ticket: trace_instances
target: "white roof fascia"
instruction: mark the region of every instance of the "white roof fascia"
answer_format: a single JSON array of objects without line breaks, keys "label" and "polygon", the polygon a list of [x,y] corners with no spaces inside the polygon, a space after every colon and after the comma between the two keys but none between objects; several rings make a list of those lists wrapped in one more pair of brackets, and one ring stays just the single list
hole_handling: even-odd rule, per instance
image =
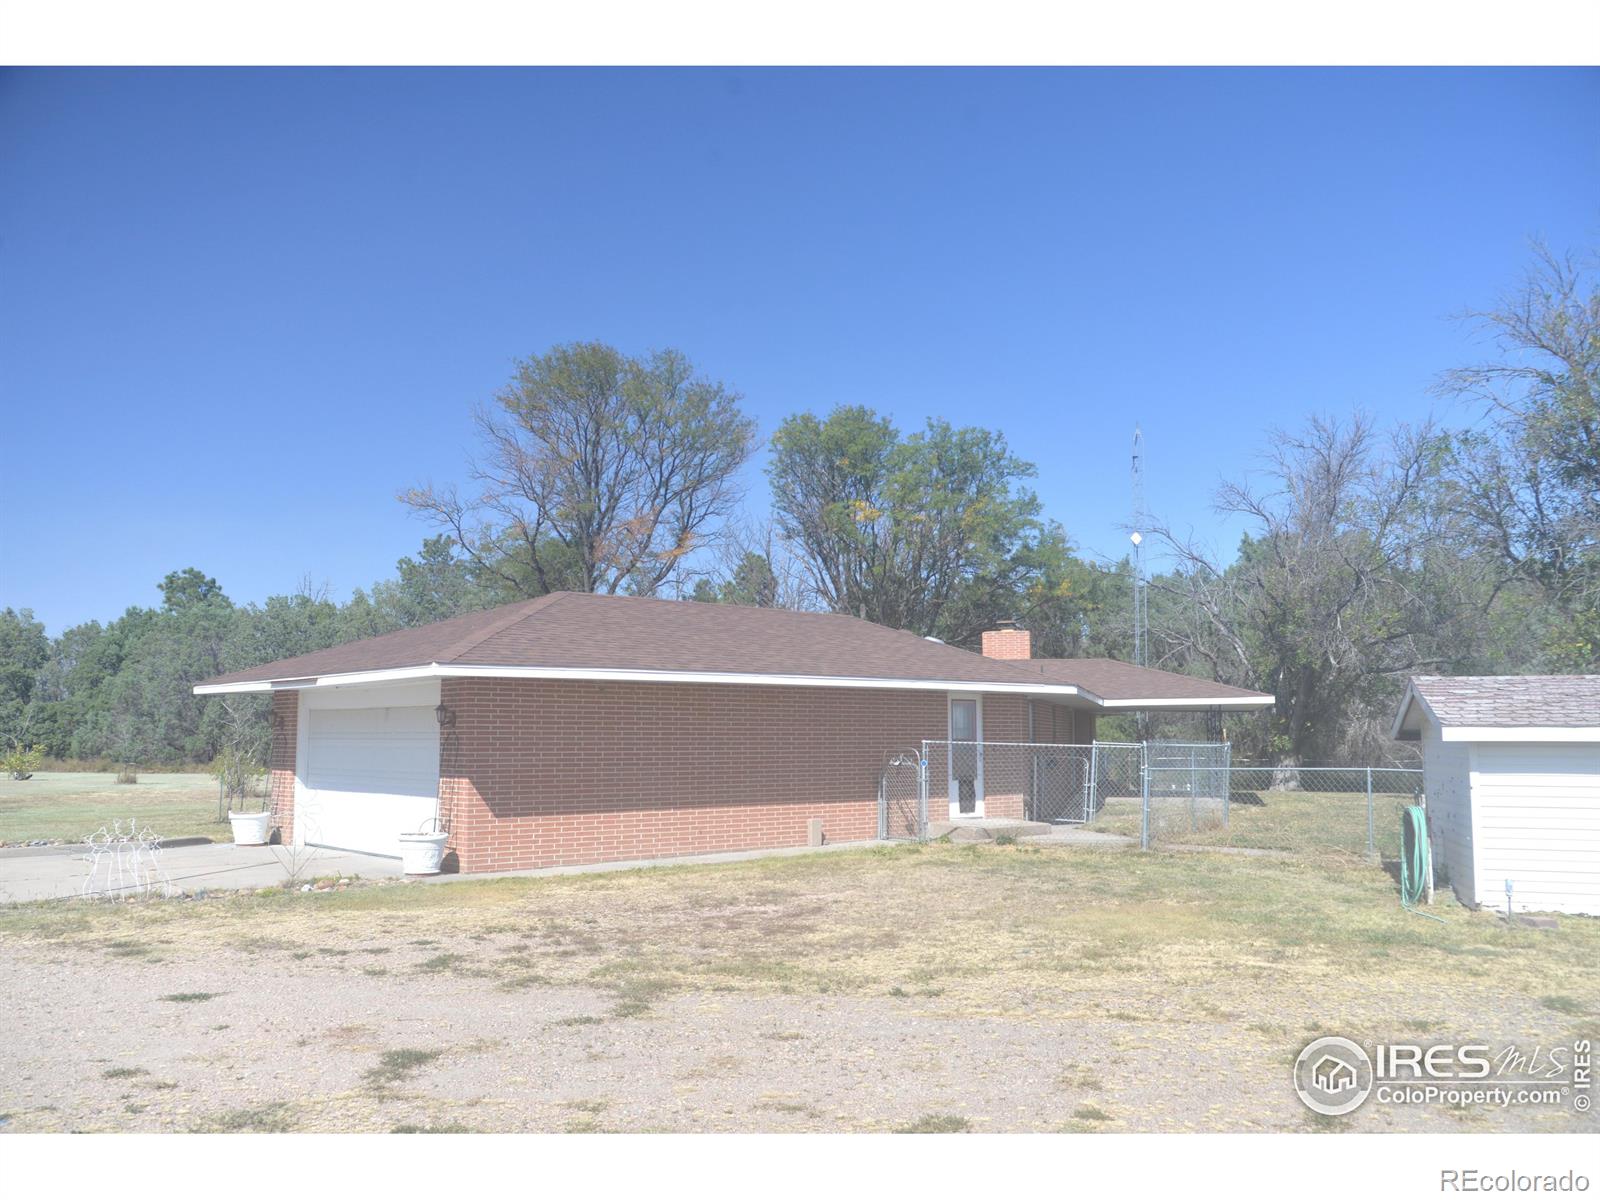
[{"label": "white roof fascia", "polygon": [[1275,697],[1235,697],[1204,698],[1118,699],[1101,701],[1101,706],[1107,709],[1156,709],[1213,708],[1239,710],[1266,708],[1275,704]]},{"label": "white roof fascia", "polygon": [[693,671],[458,665],[436,664],[285,680],[195,685],[193,693],[203,695],[362,685],[429,678],[485,678],[574,680],[604,682],[706,683],[770,686],[937,691],[963,690],[990,693],[1040,694],[1076,698],[1084,693],[1072,685],[1041,684],[1033,681],[1003,682],[960,680],[878,678]]},{"label": "white roof fascia", "polygon": [[1442,726],[1441,739],[1448,742],[1571,743],[1600,743],[1600,726]]}]

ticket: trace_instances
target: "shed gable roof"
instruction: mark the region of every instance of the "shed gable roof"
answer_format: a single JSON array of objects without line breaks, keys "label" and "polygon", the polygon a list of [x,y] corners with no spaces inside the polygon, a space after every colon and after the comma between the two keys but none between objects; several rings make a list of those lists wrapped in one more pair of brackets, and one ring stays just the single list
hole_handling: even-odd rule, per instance
[{"label": "shed gable roof", "polygon": [[1591,740],[1585,733],[1600,737],[1600,675],[1529,675],[1525,676],[1419,676],[1412,679],[1394,723],[1393,735],[1398,738],[1415,737],[1420,728],[1420,713],[1425,712],[1448,740],[1471,740],[1474,731],[1570,730],[1576,740]]}]

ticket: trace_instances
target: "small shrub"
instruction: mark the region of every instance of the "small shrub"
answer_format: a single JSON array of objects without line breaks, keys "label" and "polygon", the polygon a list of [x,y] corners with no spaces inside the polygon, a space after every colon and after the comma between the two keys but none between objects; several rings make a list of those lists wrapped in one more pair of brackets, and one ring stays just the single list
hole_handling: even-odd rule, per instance
[{"label": "small shrub", "polygon": [[25,746],[20,745],[0,756],[0,769],[13,780],[24,781],[31,778],[34,772],[38,770],[43,762],[44,750],[41,745]]},{"label": "small shrub", "polygon": [[231,811],[258,811],[264,806],[251,802],[269,797],[268,777],[264,767],[257,761],[254,755],[228,747],[209,766],[209,773],[218,780],[223,801]]},{"label": "small shrub", "polygon": [[993,837],[994,844],[1000,846],[1010,846],[1017,844],[1017,838],[1015,834],[1009,833],[999,833]]},{"label": "small shrub", "polygon": [[116,784],[137,784],[138,780],[135,768],[129,763],[118,767],[115,778]]}]

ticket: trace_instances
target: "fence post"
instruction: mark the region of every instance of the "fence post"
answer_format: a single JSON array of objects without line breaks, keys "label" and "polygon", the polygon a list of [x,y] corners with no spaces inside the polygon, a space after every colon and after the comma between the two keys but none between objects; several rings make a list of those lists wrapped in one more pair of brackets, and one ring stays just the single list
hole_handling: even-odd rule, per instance
[{"label": "fence post", "polygon": [[[1038,820],[1039,772],[1038,751],[1029,749],[1029,767],[1028,794],[1025,799],[1024,814],[1025,819],[1032,821]],[[1029,709],[1031,724],[1032,710],[1031,703]],[[1032,736],[1032,731],[1030,727],[1030,741]]]},{"label": "fence post", "polygon": [[1088,794],[1086,803],[1085,824],[1091,823],[1094,817],[1097,805],[1097,781],[1099,750],[1099,744],[1094,742],[1091,746],[1088,783]]},{"label": "fence post", "polygon": [[922,742],[918,768],[919,814],[919,825],[918,842],[926,841],[928,836],[928,740]]},{"label": "fence post", "polygon": [[1365,770],[1365,782],[1367,813],[1367,854],[1369,859],[1376,857],[1374,831],[1374,804],[1372,784],[1372,769],[1369,764]]},{"label": "fence post", "polygon": [[1224,829],[1229,828],[1231,812],[1231,743],[1224,743],[1224,762],[1222,774],[1224,789],[1223,803]]},{"label": "fence post", "polygon": [[1189,806],[1191,821],[1191,834],[1197,831],[1197,772],[1196,749],[1192,745],[1189,749],[1190,759],[1190,773]]},{"label": "fence post", "polygon": [[1150,804],[1150,790],[1148,742],[1141,743],[1141,808],[1142,812],[1141,825],[1141,849],[1147,850],[1149,846]]}]

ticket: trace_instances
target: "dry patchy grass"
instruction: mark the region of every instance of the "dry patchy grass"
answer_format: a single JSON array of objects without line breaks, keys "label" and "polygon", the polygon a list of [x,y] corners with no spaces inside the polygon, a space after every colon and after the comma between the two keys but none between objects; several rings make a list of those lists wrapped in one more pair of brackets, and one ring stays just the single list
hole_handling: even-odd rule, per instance
[{"label": "dry patchy grass", "polygon": [[1146,1038],[1185,1026],[1234,1027],[1289,1045],[1314,1025],[1352,1035],[1390,1036],[1419,1020],[1419,997],[1450,996],[1470,1006],[1474,995],[1508,997],[1543,1015],[1549,1034],[1594,1030],[1596,1012],[1576,998],[1600,995],[1600,922],[1573,918],[1554,931],[1512,926],[1443,900],[1441,924],[1401,911],[1390,878],[1378,869],[1199,854],[1147,854],[1010,847],[912,846],[724,865],[314,893],[268,893],[193,903],[35,905],[0,911],[0,941],[47,942],[114,955],[197,955],[250,938],[264,963],[286,955],[316,969],[362,973],[384,969],[328,949],[394,946],[388,965],[396,970],[482,977],[509,991],[536,985],[599,988],[613,997],[609,1013],[583,1022],[644,1018],[674,994],[719,992],[892,997],[897,1003],[976,1015],[1073,1020],[1088,1011],[1126,1025],[1128,1038]]}]

